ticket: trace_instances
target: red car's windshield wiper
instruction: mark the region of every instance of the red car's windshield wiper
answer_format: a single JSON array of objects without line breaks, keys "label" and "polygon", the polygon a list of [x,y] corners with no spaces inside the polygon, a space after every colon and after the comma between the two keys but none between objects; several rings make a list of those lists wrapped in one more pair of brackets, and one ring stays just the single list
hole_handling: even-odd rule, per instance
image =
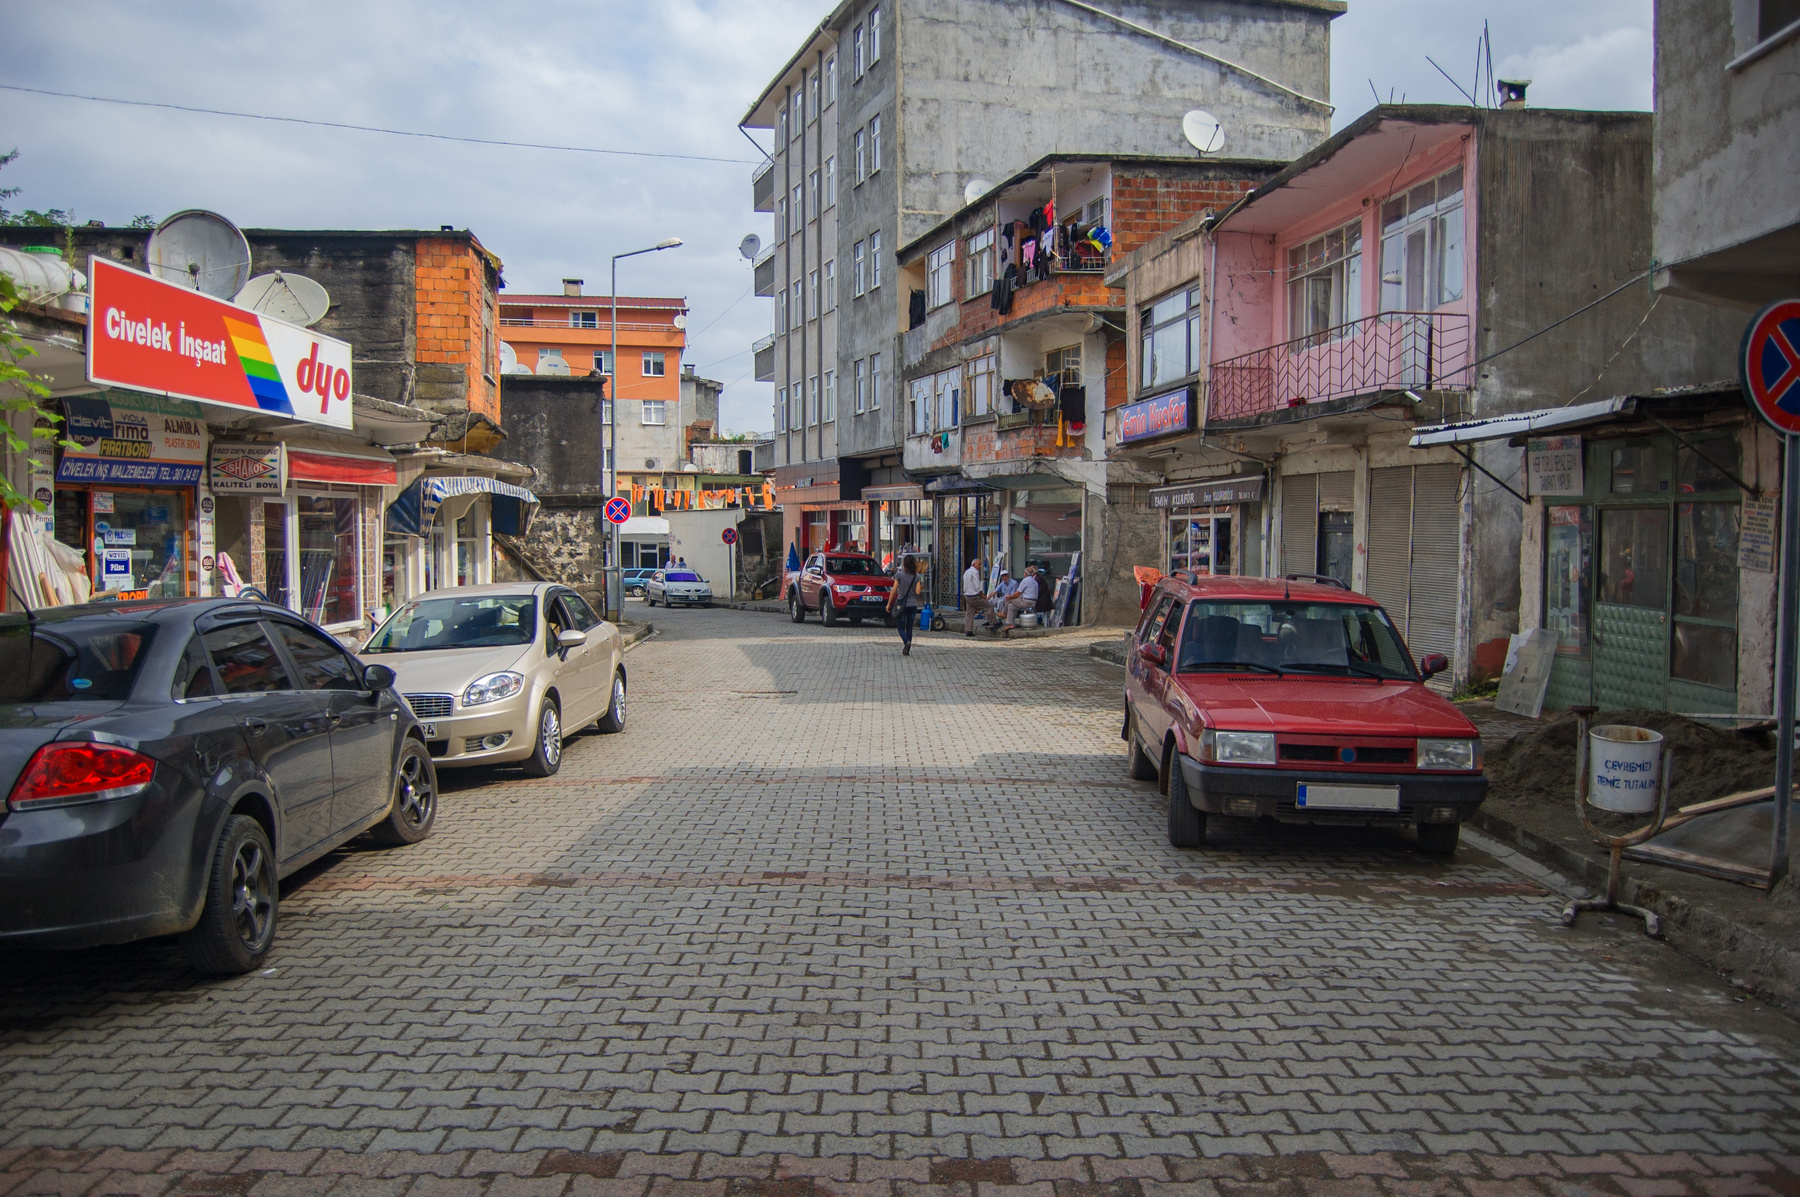
[{"label": "red car's windshield wiper", "polygon": [[1283,669],[1261,664],[1241,661],[1203,661],[1205,662],[1183,663],[1178,672],[1217,671],[1224,672],[1242,670],[1247,670],[1277,675],[1283,675]]},{"label": "red car's windshield wiper", "polygon": [[1346,663],[1306,662],[1290,662],[1286,668],[1291,671],[1313,672],[1342,669],[1378,680],[1403,680],[1355,665]]}]

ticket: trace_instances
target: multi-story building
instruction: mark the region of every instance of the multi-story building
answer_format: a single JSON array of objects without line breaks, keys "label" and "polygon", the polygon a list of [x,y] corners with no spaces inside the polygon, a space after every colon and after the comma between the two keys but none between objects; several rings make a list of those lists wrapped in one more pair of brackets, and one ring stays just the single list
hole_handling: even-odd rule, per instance
[{"label": "multi-story building", "polygon": [[1183,0],[1134,7],[1130,18],[1070,0],[967,0],[950,6],[918,0],[844,0],[804,41],[751,107],[741,124],[773,134],[772,158],[752,177],[754,208],[774,216],[774,242],[756,265],[757,293],[774,299],[773,332],[756,346],[756,376],[775,385],[774,477],[790,542],[804,549],[847,541],[876,549],[901,537],[868,501],[908,498],[917,487],[904,464],[905,410],[897,361],[910,303],[895,254],[965,208],[994,184],[1057,151],[1194,161],[1198,151],[1184,134],[1184,116],[1199,109],[1216,117],[1223,140],[1206,140],[1212,159],[1282,164],[1316,144],[1329,129],[1328,74],[1329,23],[1346,6],[1338,0]]}]

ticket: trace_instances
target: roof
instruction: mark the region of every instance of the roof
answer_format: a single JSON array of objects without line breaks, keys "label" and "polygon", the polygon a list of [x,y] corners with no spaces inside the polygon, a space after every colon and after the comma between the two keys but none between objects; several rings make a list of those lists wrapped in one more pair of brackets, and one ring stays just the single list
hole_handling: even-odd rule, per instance
[{"label": "roof", "polygon": [[1733,381],[1720,381],[1654,390],[1634,395],[1623,395],[1589,403],[1548,408],[1483,419],[1417,429],[1408,444],[1414,448],[1509,439],[1635,421],[1640,417],[1655,419],[1655,415],[1693,414],[1696,408],[1730,406],[1732,400],[1743,401],[1740,385]]},{"label": "roof", "polygon": [[[560,294],[534,294],[509,292],[502,295],[499,301],[502,308],[513,306],[590,308],[598,306],[610,306],[614,298],[606,294],[571,296]],[[689,311],[686,297],[637,297],[619,296],[617,301],[620,308],[644,309],[665,309],[675,313]]]},{"label": "roof", "polygon": [[501,259],[492,251],[486,248],[471,230],[454,228],[368,230],[346,229],[296,229],[242,228],[242,232],[248,238],[274,239],[279,238],[328,238],[406,240],[434,239],[466,241],[498,272],[502,266]]}]

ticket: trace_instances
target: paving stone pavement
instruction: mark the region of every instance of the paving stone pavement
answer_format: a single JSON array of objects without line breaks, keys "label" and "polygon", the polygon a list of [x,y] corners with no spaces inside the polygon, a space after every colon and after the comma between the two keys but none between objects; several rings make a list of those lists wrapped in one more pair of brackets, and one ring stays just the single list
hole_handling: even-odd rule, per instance
[{"label": "paving stone pavement", "polygon": [[1469,847],[1441,863],[1392,833],[1225,828],[1199,853],[1169,848],[1155,786],[1127,781],[1119,727],[1121,672],[1088,656],[1082,633],[1017,643],[922,635],[909,659],[890,630],[797,626],[765,613],[697,610],[658,618],[659,635],[632,652],[629,729],[571,740],[559,776],[535,781],[514,770],[448,773],[436,835],[406,850],[353,847],[287,881],[279,941],[265,972],[221,982],[196,979],[168,943],[0,958],[0,1196],[455,1194],[629,1197],[1205,1197],[1212,1194],[1800,1194],[1800,1036],[1787,1017],[1730,991],[1624,924],[1561,928],[1555,896]]}]

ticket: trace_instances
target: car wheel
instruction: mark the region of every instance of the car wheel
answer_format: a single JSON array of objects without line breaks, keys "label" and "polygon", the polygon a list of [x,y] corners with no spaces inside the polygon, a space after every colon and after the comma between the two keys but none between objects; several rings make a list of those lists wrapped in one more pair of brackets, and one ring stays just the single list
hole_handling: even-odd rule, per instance
[{"label": "car wheel", "polygon": [[278,885],[273,850],[261,825],[247,815],[229,815],[208,876],[204,906],[198,923],[182,936],[182,945],[192,966],[199,972],[214,975],[230,975],[246,973],[259,966],[274,941],[278,909]]},{"label": "car wheel", "polygon": [[1460,823],[1438,823],[1434,824],[1420,824],[1417,829],[1419,850],[1424,854],[1447,857],[1453,855],[1458,845],[1460,836]]},{"label": "car wheel", "polygon": [[1180,848],[1201,848],[1205,844],[1206,814],[1194,808],[1189,799],[1188,789],[1175,746],[1171,745],[1165,758],[1166,788],[1168,796],[1168,839],[1171,845]]},{"label": "car wheel", "polygon": [[804,622],[806,611],[797,589],[790,591],[789,601],[791,621],[797,624]]},{"label": "car wheel", "polygon": [[615,672],[612,683],[611,700],[605,713],[599,720],[597,726],[602,733],[618,733],[624,730],[626,722],[626,684],[624,676]]},{"label": "car wheel", "polygon": [[831,597],[822,590],[820,611],[822,623],[828,627],[835,625],[837,618],[837,613]]},{"label": "car wheel", "polygon": [[375,838],[386,845],[402,846],[419,842],[430,835],[437,811],[437,783],[434,766],[424,745],[408,736],[403,745],[393,784],[394,791],[388,816],[372,830]]},{"label": "car wheel", "polygon": [[560,713],[554,700],[547,696],[542,703],[537,734],[537,741],[532,754],[524,763],[526,774],[537,777],[546,777],[554,774],[558,771],[562,757],[562,731],[560,721]]},{"label": "car wheel", "polygon": [[1156,780],[1158,775],[1155,762],[1144,752],[1138,740],[1135,717],[1128,716],[1127,732],[1129,760],[1128,773],[1132,780],[1149,781]]}]

